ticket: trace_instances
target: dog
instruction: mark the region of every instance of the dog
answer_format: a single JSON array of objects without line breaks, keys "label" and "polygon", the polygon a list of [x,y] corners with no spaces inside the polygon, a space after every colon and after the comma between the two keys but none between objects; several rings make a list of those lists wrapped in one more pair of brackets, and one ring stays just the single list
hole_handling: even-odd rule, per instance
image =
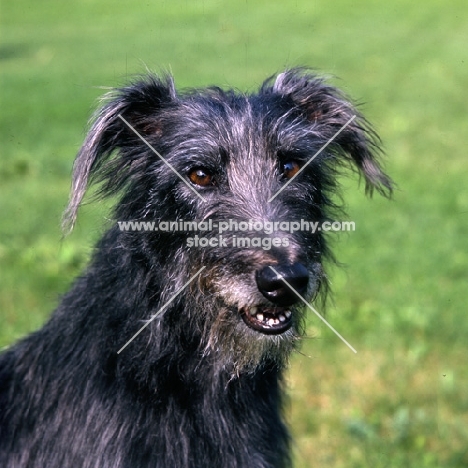
[{"label": "dog", "polygon": [[[65,225],[71,230],[88,185],[96,183],[98,196],[116,198],[112,225],[99,241],[86,272],[76,280],[45,326],[5,351],[0,358],[0,467],[11,468],[165,468],[236,467],[275,468],[291,466],[290,437],[281,411],[284,403],[283,376],[290,356],[304,334],[305,302],[310,302],[327,289],[324,261],[332,257],[321,229],[280,229],[283,223],[330,222],[337,210],[332,197],[338,191],[337,176],[347,166],[361,173],[368,193],[374,189],[388,197],[393,183],[382,169],[379,139],[366,120],[344,94],[307,68],[294,68],[267,79],[255,93],[247,94],[215,87],[199,90],[176,91],[171,75],[147,75],[111,93],[94,118],[85,141],[75,160],[70,202],[65,214]],[[183,227],[196,226],[196,233]]]}]

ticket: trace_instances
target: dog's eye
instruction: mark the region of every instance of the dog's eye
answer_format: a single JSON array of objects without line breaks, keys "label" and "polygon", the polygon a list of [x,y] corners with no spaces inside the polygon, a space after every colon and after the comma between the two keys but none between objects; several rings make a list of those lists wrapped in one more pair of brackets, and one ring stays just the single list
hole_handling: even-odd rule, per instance
[{"label": "dog's eye", "polygon": [[281,169],[281,174],[282,178],[289,179],[290,179],[297,174],[300,169],[300,164],[296,161],[292,160],[286,162],[282,164]]},{"label": "dog's eye", "polygon": [[189,179],[192,183],[201,187],[206,187],[212,185],[215,183],[213,175],[205,168],[196,168],[192,170],[188,173]]}]

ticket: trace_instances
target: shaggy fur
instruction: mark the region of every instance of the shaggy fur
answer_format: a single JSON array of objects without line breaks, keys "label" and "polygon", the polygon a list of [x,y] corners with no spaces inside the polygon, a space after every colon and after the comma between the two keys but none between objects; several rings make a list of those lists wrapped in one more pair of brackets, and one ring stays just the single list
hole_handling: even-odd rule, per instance
[{"label": "shaggy fur", "polygon": [[[0,466],[11,468],[132,468],[237,467],[266,468],[290,466],[289,437],[282,416],[282,372],[303,331],[304,311],[295,295],[281,282],[286,279],[310,301],[326,283],[323,262],[329,253],[322,232],[282,232],[263,237],[280,237],[281,244],[268,249],[231,246],[236,233],[226,233],[229,247],[190,248],[187,238],[195,233],[120,230],[117,222],[100,240],[87,270],[76,281],[44,327],[7,350],[0,358]],[[266,81],[257,93],[247,94],[216,88],[176,92],[171,76],[148,76],[111,94],[97,115],[75,163],[72,194],[64,222],[71,227],[84,194],[90,182],[99,184],[101,196],[119,196],[114,213],[115,221],[193,220],[322,221],[330,219],[336,176],[343,166],[353,167],[364,177],[367,191],[391,192],[391,182],[378,165],[378,138],[346,97],[306,69],[292,69]],[[353,115],[357,117],[276,198],[269,200]],[[161,308],[204,265],[205,269],[161,312]],[[121,353],[116,353],[146,322],[147,326]],[[209,240],[218,237],[217,232],[203,232]],[[253,239],[258,233],[248,232],[241,235]],[[192,186],[187,186],[166,162]],[[269,266],[277,268],[279,276],[272,275]]]}]

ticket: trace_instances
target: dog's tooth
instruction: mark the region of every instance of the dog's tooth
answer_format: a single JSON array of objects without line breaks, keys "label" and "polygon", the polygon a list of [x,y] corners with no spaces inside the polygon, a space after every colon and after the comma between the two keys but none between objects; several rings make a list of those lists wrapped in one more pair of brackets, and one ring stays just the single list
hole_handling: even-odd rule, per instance
[{"label": "dog's tooth", "polygon": [[278,316],[280,322],[284,322],[286,319],[286,317],[284,315],[280,314],[279,317]]},{"label": "dog's tooth", "polygon": [[269,326],[273,326],[275,323],[275,319],[271,318],[267,320],[267,322]]},{"label": "dog's tooth", "polygon": [[251,316],[255,316],[257,313],[258,308],[255,306],[254,306],[250,308],[250,312],[249,312]]},{"label": "dog's tooth", "polygon": [[264,317],[262,313],[258,313],[256,316],[257,320],[262,321],[263,321]]},{"label": "dog's tooth", "polygon": [[287,317],[285,318],[290,318],[292,314],[291,311],[287,310],[284,315]]}]

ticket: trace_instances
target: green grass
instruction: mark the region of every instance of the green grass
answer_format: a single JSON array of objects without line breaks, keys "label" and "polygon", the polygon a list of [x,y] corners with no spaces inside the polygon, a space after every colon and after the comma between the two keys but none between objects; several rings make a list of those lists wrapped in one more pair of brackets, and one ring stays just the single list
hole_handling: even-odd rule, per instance
[{"label": "green grass", "polygon": [[306,64],[335,77],[331,81],[365,104],[363,109],[382,136],[388,156],[387,168],[399,185],[394,201],[365,199],[355,179],[344,180],[349,217],[356,222],[357,232],[336,238],[336,251],[345,268],[330,270],[334,296],[326,317],[358,350],[356,356],[312,316],[302,352],[294,357],[288,379],[290,398],[288,412],[295,438],[294,448],[296,467],[468,467],[468,392],[466,294],[468,275],[467,97],[468,69],[468,4],[460,0],[445,3],[429,0],[425,3],[362,1],[221,2],[212,0],[200,2],[67,2],[19,0],[2,5],[0,40],[1,82],[0,145],[0,346],[5,346],[41,325],[73,279],[84,267],[91,248],[105,225],[106,208],[94,205],[83,207],[76,231],[62,240],[60,217],[67,200],[72,161],[84,136],[86,123],[104,86],[116,86],[147,68],[172,70],[179,87],[215,84],[253,90],[265,77],[287,66]]}]

